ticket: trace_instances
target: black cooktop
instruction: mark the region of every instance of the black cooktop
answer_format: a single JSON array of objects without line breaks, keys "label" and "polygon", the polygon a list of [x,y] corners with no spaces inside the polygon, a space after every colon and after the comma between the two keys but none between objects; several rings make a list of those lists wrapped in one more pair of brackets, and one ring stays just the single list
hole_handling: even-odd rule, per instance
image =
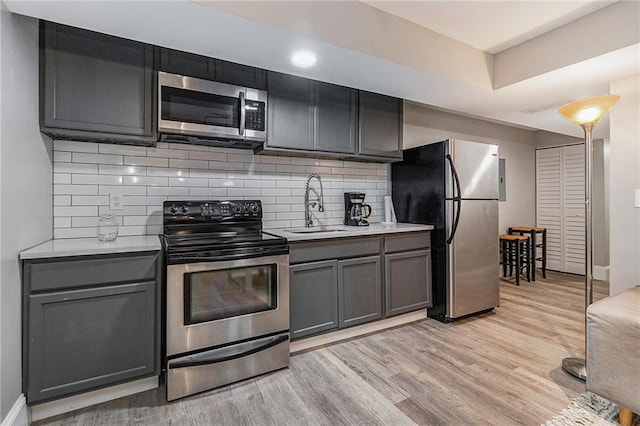
[{"label": "black cooktop", "polygon": [[287,239],[262,233],[262,207],[260,200],[210,200],[208,201],[164,201],[163,209],[164,242],[168,263],[180,263],[238,259],[288,253]]}]

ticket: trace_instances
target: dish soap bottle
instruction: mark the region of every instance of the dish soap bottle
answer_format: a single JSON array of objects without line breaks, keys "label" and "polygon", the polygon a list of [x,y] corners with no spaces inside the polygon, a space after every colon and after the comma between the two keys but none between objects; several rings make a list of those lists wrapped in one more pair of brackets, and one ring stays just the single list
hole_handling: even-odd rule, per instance
[{"label": "dish soap bottle", "polygon": [[99,241],[112,241],[116,239],[118,235],[118,223],[114,216],[110,214],[101,215],[97,223],[97,234]]}]

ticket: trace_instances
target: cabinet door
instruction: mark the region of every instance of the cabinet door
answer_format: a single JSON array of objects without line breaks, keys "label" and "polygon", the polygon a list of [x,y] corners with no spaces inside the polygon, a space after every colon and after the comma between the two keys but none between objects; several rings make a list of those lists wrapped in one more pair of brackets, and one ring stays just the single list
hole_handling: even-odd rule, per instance
[{"label": "cabinet door", "polygon": [[345,153],[353,154],[355,150],[356,130],[357,93],[355,89],[319,82],[315,82],[316,92],[315,105],[316,109],[315,122],[315,149],[319,151]]},{"label": "cabinet door", "polygon": [[402,159],[402,100],[400,99],[368,92],[359,91],[359,133],[358,154]]},{"label": "cabinet door", "polygon": [[268,72],[268,108],[267,147],[309,150],[314,150],[313,131],[313,81],[304,78],[272,72]]},{"label": "cabinet door", "polygon": [[339,324],[341,328],[355,325],[382,318],[381,285],[381,265],[380,256],[367,257],[338,261],[339,312]]},{"label": "cabinet door", "polygon": [[28,382],[27,401],[31,403],[52,399],[116,383],[124,380],[155,374],[158,370],[156,351],[156,281],[95,288],[36,294],[28,296],[29,313],[28,320],[29,339],[28,344]]},{"label": "cabinet door", "polygon": [[389,254],[385,255],[385,294],[386,300],[385,313],[387,317],[425,308],[431,306],[431,254],[429,250],[421,250],[402,253]]},{"label": "cabinet door", "polygon": [[290,327],[292,339],[336,328],[338,327],[338,302],[337,261],[333,260],[296,265],[290,266]]},{"label": "cabinet door", "polygon": [[153,46],[129,40],[56,24],[43,22],[41,78],[43,83],[41,90],[41,126],[45,129],[65,129],[78,132],[93,133],[95,138],[124,139],[127,135],[152,138],[155,134],[153,78]]},{"label": "cabinet door", "polygon": [[160,52],[160,71],[181,75],[210,80],[215,80],[215,61],[214,59],[199,55],[166,48],[162,48]]},{"label": "cabinet door", "polygon": [[236,63],[219,60],[215,60],[215,80],[224,83],[246,87],[254,88],[262,90],[266,90],[266,70]]}]

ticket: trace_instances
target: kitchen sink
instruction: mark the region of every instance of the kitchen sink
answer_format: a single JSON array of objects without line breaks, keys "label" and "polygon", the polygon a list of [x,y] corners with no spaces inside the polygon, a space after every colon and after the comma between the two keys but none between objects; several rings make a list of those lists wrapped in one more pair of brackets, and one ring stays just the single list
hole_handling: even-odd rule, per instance
[{"label": "kitchen sink", "polygon": [[347,230],[343,229],[330,227],[313,227],[311,228],[299,228],[285,229],[286,232],[297,234],[313,234],[317,233],[338,232],[343,232]]}]

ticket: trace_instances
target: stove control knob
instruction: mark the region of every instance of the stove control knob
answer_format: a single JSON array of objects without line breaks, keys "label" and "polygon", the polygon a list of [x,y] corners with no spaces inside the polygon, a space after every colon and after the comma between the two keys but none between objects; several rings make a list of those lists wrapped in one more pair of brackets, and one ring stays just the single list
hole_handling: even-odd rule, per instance
[{"label": "stove control knob", "polygon": [[233,203],[233,211],[236,213],[240,213],[241,209],[240,205],[236,203]]},{"label": "stove control knob", "polygon": [[189,207],[186,205],[182,205],[184,206],[181,206],[180,210],[182,214],[187,214],[189,210]]},{"label": "stove control knob", "polygon": [[177,208],[174,203],[174,205],[172,205],[169,209],[170,213],[175,215],[177,212]]},{"label": "stove control knob", "polygon": [[252,213],[258,213],[259,211],[259,207],[258,203],[252,202],[249,207]]},{"label": "stove control knob", "polygon": [[211,214],[210,211],[210,206],[207,204],[203,204],[205,205],[201,205],[200,210],[201,215],[204,216]]},{"label": "stove control knob", "polygon": [[248,209],[249,210],[247,205],[246,204],[242,204],[241,208],[243,213],[248,213]]}]

